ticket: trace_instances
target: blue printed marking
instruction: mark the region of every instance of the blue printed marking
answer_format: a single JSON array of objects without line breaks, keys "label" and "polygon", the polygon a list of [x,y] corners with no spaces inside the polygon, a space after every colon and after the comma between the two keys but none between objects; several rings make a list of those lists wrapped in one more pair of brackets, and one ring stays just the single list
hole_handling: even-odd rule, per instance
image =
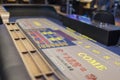
[{"label": "blue printed marking", "polygon": [[[59,37],[62,37],[63,40],[51,40],[52,43],[62,43],[62,42],[66,42],[68,44],[68,46],[75,45],[71,40],[73,39],[68,39],[68,36],[67,37],[60,34],[59,33],[61,33],[61,31],[58,30],[56,31],[56,30],[53,30],[49,28],[47,28],[43,30],[40,30],[40,32],[42,33],[42,32],[46,32],[46,34],[43,34],[46,38],[50,40],[50,38],[52,38],[55,39]],[[47,32],[52,32],[53,34],[47,34]],[[62,32],[63,34],[66,34]],[[58,32],[60,32],[58,33]]]},{"label": "blue printed marking", "polygon": [[40,38],[35,38],[36,41],[40,41]]}]

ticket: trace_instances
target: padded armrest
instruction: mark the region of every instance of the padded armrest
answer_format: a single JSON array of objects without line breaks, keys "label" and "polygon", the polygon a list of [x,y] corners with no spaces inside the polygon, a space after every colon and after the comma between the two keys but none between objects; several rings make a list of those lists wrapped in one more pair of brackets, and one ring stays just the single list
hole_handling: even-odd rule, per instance
[{"label": "padded armrest", "polygon": [[10,17],[14,17],[25,16],[40,16],[38,17],[42,16],[56,18],[58,18],[58,15],[55,9],[54,8],[54,7],[46,5],[19,5],[15,4],[17,5],[3,5],[5,9],[9,12],[10,12]]}]

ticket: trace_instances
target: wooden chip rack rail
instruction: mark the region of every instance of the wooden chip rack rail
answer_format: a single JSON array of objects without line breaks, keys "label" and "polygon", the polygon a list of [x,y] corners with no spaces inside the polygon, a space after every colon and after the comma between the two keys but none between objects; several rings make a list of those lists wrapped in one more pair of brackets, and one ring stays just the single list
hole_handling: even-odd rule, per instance
[{"label": "wooden chip rack rail", "polygon": [[58,76],[51,66],[48,63],[40,53],[34,46],[27,37],[18,26],[16,23],[6,23],[5,25],[15,45],[18,51],[20,56],[22,59],[27,70],[29,75],[30,75],[31,79],[32,80],[62,80],[60,76]]}]

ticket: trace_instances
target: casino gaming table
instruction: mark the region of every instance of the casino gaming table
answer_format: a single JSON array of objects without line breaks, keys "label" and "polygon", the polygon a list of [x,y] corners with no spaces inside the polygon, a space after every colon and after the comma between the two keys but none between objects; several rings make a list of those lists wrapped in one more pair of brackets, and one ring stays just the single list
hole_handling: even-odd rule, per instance
[{"label": "casino gaming table", "polygon": [[[79,24],[79,25],[84,23],[74,21],[76,20],[71,20],[67,17],[57,13],[54,7],[46,5],[2,5],[3,9],[6,11],[10,12],[10,16],[9,21],[10,22],[4,23],[1,22],[0,29],[0,47],[1,51],[0,56],[2,66],[1,67],[1,71],[2,79],[5,80],[119,80],[120,78],[119,73],[120,75],[120,48],[117,46],[108,46],[97,41],[84,35],[83,35],[85,30],[83,30],[82,35],[79,31],[75,31],[72,23],[69,22],[71,22]],[[119,29],[110,29],[115,31],[113,35],[117,33],[118,33],[118,37],[120,32]],[[88,26],[90,27],[94,27],[93,29],[95,30],[95,26]],[[68,25],[68,23],[72,25],[72,26]],[[86,30],[89,32],[87,29]]]}]

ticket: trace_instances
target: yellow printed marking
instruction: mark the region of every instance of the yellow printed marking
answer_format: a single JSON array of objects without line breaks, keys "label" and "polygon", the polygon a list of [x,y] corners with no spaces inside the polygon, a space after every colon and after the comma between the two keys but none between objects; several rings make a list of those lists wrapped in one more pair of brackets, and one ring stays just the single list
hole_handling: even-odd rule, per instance
[{"label": "yellow printed marking", "polygon": [[83,38],[90,39],[88,36],[82,35],[81,35]]},{"label": "yellow printed marking", "polygon": [[65,46],[64,43],[65,42],[61,42],[60,46],[61,44],[61,46]]},{"label": "yellow printed marking", "polygon": [[120,62],[115,61],[115,65],[120,66]]},{"label": "yellow printed marking", "polygon": [[50,44],[46,44],[46,47],[49,48],[52,46]]},{"label": "yellow printed marking", "polygon": [[58,46],[61,46],[60,42],[59,44],[58,42]]},{"label": "yellow printed marking", "polygon": [[36,21],[32,22],[37,26],[41,26],[42,25],[38,22]]},{"label": "yellow printed marking", "polygon": [[60,37],[56,37],[58,38],[49,38],[49,40],[54,41],[64,40]]},{"label": "yellow printed marking", "polygon": [[59,45],[62,46],[64,45],[60,42]]},{"label": "yellow printed marking", "polygon": [[43,48],[46,48],[46,45],[42,44],[44,45],[40,45],[42,49]]},{"label": "yellow printed marking", "polygon": [[69,44],[65,42],[64,41],[64,46],[67,46]]},{"label": "yellow printed marking", "polygon": [[66,46],[69,45],[65,42],[62,42],[61,44],[62,46]]},{"label": "yellow printed marking", "polygon": [[59,37],[55,38],[58,40],[63,40],[63,38]]},{"label": "yellow printed marking", "polygon": [[99,54],[101,53],[97,50],[92,50],[93,53]]},{"label": "yellow printed marking", "polygon": [[58,47],[60,46],[59,43],[55,43],[55,46]]},{"label": "yellow printed marking", "polygon": [[83,39],[85,39],[83,37],[79,36],[77,37],[82,40]]},{"label": "yellow printed marking", "polygon": [[85,48],[91,48],[91,46],[85,46]]},{"label": "yellow printed marking", "polygon": [[103,65],[92,57],[85,53],[78,53],[78,56],[82,58],[82,59],[86,61],[94,67],[99,70],[104,71],[102,70],[107,70],[107,67],[104,65]]},{"label": "yellow printed marking", "polygon": [[55,38],[49,38],[49,40],[53,41],[57,41],[56,40]]},{"label": "yellow printed marking", "polygon": [[54,30],[58,30],[58,28],[54,28]]},{"label": "yellow printed marking", "polygon": [[52,34],[54,33],[50,31],[48,32],[46,33],[48,34]]},{"label": "yellow printed marking", "polygon": [[96,41],[89,37],[84,35],[82,35],[82,37],[92,41],[96,42]]},{"label": "yellow printed marking", "polygon": [[78,42],[78,44],[82,44],[84,42]]},{"label": "yellow printed marking", "polygon": [[52,34],[54,33],[50,31],[48,32],[43,32],[41,33],[45,35],[48,34]]},{"label": "yellow printed marking", "polygon": [[107,60],[111,58],[110,56],[103,56],[103,58]]},{"label": "yellow printed marking", "polygon": [[48,33],[46,32],[42,32],[42,34],[46,35]]},{"label": "yellow printed marking", "polygon": [[77,32],[76,31],[68,27],[66,27],[67,30],[73,33]]},{"label": "yellow printed marking", "polygon": [[51,47],[55,47],[55,45],[54,44],[50,44]]}]

